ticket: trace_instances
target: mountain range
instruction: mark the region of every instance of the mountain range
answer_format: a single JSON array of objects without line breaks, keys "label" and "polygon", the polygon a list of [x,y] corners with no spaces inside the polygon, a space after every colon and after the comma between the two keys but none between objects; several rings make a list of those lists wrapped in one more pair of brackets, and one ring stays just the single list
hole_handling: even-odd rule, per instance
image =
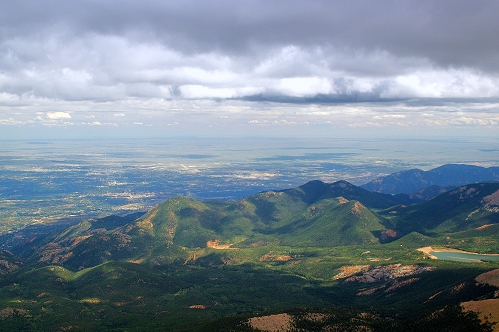
[{"label": "mountain range", "polygon": [[[183,196],[173,197],[144,213],[83,220],[51,228],[48,232],[29,228],[2,238],[4,250],[0,256],[0,328],[8,325],[65,329],[144,330],[144,320],[149,320],[148,330],[193,330],[187,322],[213,321],[221,318],[289,308],[295,306],[310,307],[348,304],[351,309],[372,311],[373,306],[383,306],[391,320],[394,313],[413,319],[415,310],[422,314],[439,309],[447,304],[494,296],[496,287],[476,284],[474,277],[495,267],[496,263],[476,264],[464,269],[454,263],[427,261],[417,249],[424,246],[443,246],[487,253],[499,252],[499,183],[494,182],[497,169],[460,165],[447,165],[427,172],[416,170],[397,173],[375,181],[360,187],[345,181],[330,183],[312,181],[296,188],[258,193],[234,202],[199,201]],[[381,265],[368,274],[374,261]],[[365,280],[373,280],[373,287],[367,287]],[[66,326],[62,316],[72,317]]]},{"label": "mountain range", "polygon": [[413,169],[394,173],[371,181],[361,186],[363,188],[370,191],[389,194],[398,194],[402,193],[411,194],[432,187],[431,192],[437,194],[445,190],[445,188],[452,188],[468,184],[482,182],[499,181],[499,167],[491,167],[487,168],[479,166],[459,164],[448,164],[426,171],[419,169]]},{"label": "mountain range", "polygon": [[299,247],[329,247],[347,245],[361,245],[385,243],[415,232],[428,236],[474,231],[478,228],[499,223],[499,183],[487,183],[471,184],[453,189],[425,202],[406,206],[404,197],[368,191],[344,181],[329,184],[318,181],[312,181],[299,187],[287,190],[262,192],[234,202],[201,202],[190,198],[178,196],[158,205],[143,215],[130,215],[126,217],[112,216],[95,220],[86,220],[43,239],[30,238],[30,244],[25,244],[20,248],[11,248],[13,252],[23,257],[63,265],[75,269],[88,268],[110,260],[159,260],[153,252],[164,251],[185,260],[179,248],[200,248],[213,247],[240,248],[270,244]]}]

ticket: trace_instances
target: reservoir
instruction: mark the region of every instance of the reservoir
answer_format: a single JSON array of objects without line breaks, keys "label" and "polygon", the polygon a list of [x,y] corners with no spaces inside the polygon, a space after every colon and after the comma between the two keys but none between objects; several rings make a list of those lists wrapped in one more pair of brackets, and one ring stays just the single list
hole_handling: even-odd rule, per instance
[{"label": "reservoir", "polygon": [[499,261],[499,256],[485,255],[476,254],[472,253],[458,252],[437,252],[433,251],[429,253],[439,259],[443,260],[447,260],[463,262],[470,262],[491,261]]}]

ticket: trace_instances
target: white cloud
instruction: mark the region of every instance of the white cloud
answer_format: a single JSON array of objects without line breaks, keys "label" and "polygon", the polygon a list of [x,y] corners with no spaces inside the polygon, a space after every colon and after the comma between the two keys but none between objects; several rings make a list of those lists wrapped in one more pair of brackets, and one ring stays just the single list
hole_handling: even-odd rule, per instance
[{"label": "white cloud", "polygon": [[12,118],[7,118],[9,119],[0,119],[0,125],[17,125],[22,124],[22,121],[16,120]]},{"label": "white cloud", "polygon": [[[126,100],[130,98],[153,98],[222,99],[261,95],[280,97],[308,98],[320,95],[341,95],[345,97],[367,94],[375,98],[474,98],[499,96],[499,79],[497,75],[465,67],[455,68],[443,68],[436,66],[427,59],[412,56],[398,57],[386,51],[374,51],[334,47],[327,44],[308,47],[292,45],[283,45],[259,52],[242,55],[226,54],[220,51],[214,51],[189,54],[183,53],[171,46],[152,41],[142,42],[122,36],[89,34],[75,37],[69,43],[65,42],[65,36],[56,34],[47,40],[16,39],[0,42],[0,48],[7,48],[10,53],[3,60],[5,69],[0,76],[0,86],[5,92],[19,96],[29,93],[38,98],[60,99],[65,101],[82,100],[102,101],[107,100]],[[35,58],[32,62],[21,62],[25,58]]]},{"label": "white cloud", "polygon": [[63,67],[62,72],[63,79],[69,82],[76,83],[88,83],[92,78],[92,77],[89,73],[84,70],[77,70],[79,71],[72,70],[68,68],[64,68]]},{"label": "white cloud", "polygon": [[315,96],[321,94],[331,94],[335,92],[333,87],[329,80],[325,78],[315,77],[296,77],[292,78],[284,78],[279,80],[275,87],[272,88],[272,92],[294,97],[310,97]]},{"label": "white cloud", "polygon": [[264,92],[266,90],[264,88],[252,87],[245,87],[223,88],[211,88],[206,86],[198,85],[186,85],[178,87],[182,97],[190,99],[206,99],[215,98],[226,99],[231,98],[242,97],[250,95],[253,95]]},{"label": "white cloud", "polygon": [[409,74],[398,76],[391,82],[390,87],[381,94],[381,98],[400,98],[407,97],[430,98],[474,98],[499,96],[499,77],[494,76],[471,70],[466,68],[458,69],[454,69],[450,68],[445,70],[439,69],[422,71],[418,70]]},{"label": "white cloud", "polygon": [[183,81],[190,82],[213,83],[228,82],[237,79],[237,74],[225,69],[225,64],[222,63],[219,69],[213,70],[206,70],[202,68],[198,67],[183,67],[175,68],[171,73],[172,76],[174,76]]},{"label": "white cloud", "polygon": [[[14,1],[6,7],[0,25],[3,34],[0,43],[0,124],[64,125],[69,118],[76,125],[107,125],[132,126],[136,123],[161,127],[196,128],[229,124],[235,128],[249,124],[270,125],[330,124],[337,126],[462,126],[496,126],[499,107],[493,98],[499,98],[498,44],[489,42],[498,23],[493,10],[476,11],[474,26],[468,28],[455,18],[470,18],[467,11],[449,1],[439,5],[454,11],[439,10],[410,0],[404,5],[363,3],[362,9],[319,1],[316,7],[297,1],[291,1],[283,12],[281,5],[270,6],[262,2],[200,4],[203,20],[195,12],[198,6],[188,7],[148,2],[141,4],[124,3],[111,20],[93,11],[85,0],[72,3],[64,8],[54,7],[54,3],[41,0],[43,15],[28,6],[21,12]],[[261,15],[255,4],[266,6],[266,15]],[[494,5],[470,4],[468,10],[485,7]],[[241,7],[248,11],[242,16],[234,15]],[[104,8],[112,9],[114,4],[104,3]],[[419,23],[421,18],[427,19],[423,28]],[[467,34],[471,30],[482,33]],[[158,16],[171,18],[157,20]]]},{"label": "white cloud", "polygon": [[229,88],[212,88],[200,85],[184,85],[179,88],[183,97],[191,99],[204,98],[233,98],[237,96],[235,89]]},{"label": "white cloud", "polygon": [[401,114],[386,114],[382,116],[385,118],[405,118],[408,116]]},{"label": "white cloud", "polygon": [[71,117],[71,115],[69,113],[65,112],[47,112],[46,115],[47,118],[51,120],[68,119],[72,118]]}]

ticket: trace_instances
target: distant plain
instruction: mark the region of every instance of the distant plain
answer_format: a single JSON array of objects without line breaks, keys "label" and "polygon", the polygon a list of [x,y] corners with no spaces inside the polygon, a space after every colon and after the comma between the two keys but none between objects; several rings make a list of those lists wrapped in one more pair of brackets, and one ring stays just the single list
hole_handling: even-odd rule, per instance
[{"label": "distant plain", "polygon": [[459,163],[486,166],[499,166],[498,139],[490,138],[415,139],[379,138],[308,138],[274,137],[261,138],[172,137],[155,139],[87,140],[3,140],[0,145],[0,234],[29,224],[50,222],[64,217],[99,216],[143,211],[175,195],[183,195],[202,200],[235,200],[261,191],[291,188],[316,179],[328,182],[343,180],[359,185],[382,175],[413,168],[428,169],[448,163]]}]

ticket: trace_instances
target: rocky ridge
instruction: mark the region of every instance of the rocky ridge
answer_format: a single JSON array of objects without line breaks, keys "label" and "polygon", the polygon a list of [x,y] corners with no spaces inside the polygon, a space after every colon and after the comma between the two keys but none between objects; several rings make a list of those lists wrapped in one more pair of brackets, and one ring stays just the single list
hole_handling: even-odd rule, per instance
[{"label": "rocky ridge", "polygon": [[[433,267],[415,264],[414,265],[390,264],[388,265],[384,265],[376,266],[371,268],[369,265],[349,266],[345,266],[339,269],[342,271],[333,278],[335,279],[345,279],[346,282],[352,282],[371,283],[390,280],[431,271],[436,268]],[[361,275],[356,275],[361,273]]]}]

